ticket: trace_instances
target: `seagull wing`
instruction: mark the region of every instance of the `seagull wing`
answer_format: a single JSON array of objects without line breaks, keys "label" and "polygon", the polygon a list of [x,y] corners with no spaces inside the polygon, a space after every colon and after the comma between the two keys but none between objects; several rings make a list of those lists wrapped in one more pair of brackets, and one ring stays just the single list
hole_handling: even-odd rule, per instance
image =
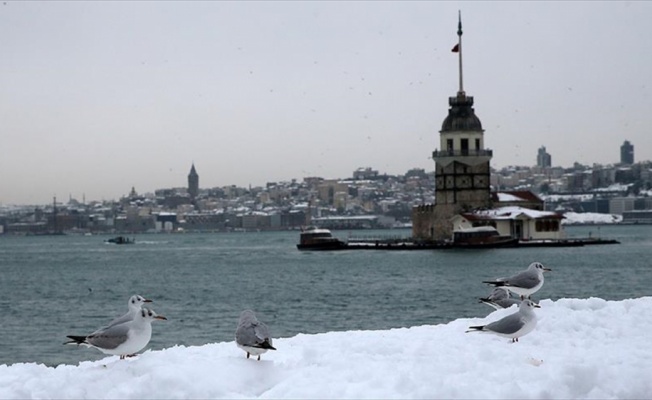
[{"label": "seagull wing", "polygon": [[530,289],[536,287],[540,283],[540,279],[537,273],[532,271],[524,271],[506,280],[507,285],[526,289]]},{"label": "seagull wing", "polygon": [[86,342],[93,346],[103,349],[114,349],[123,343],[128,339],[129,324],[122,323],[124,324],[114,325],[90,335],[86,338]]},{"label": "seagull wing", "polygon": [[520,313],[517,312],[485,326],[483,330],[488,330],[497,333],[509,335],[517,332],[522,329],[525,323],[521,317]]}]

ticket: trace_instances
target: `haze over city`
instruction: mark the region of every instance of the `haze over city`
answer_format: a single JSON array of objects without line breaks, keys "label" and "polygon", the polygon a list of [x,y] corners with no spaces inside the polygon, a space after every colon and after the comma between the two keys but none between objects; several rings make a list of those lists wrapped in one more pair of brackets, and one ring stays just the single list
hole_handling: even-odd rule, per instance
[{"label": "haze over city", "polygon": [[439,145],[439,129],[448,112],[448,98],[458,91],[458,63],[451,49],[457,42],[458,9],[463,15],[464,90],[475,99],[475,112],[483,123],[486,147],[494,150],[491,166],[534,165],[538,148],[545,145],[555,166],[619,162],[619,146],[627,139],[635,146],[635,161],[652,160],[651,111],[652,38],[652,2],[25,2],[6,1],[0,5],[0,119],[0,139],[4,149],[0,162],[0,204],[44,204],[57,198],[117,199],[134,187],[140,192],[186,185],[191,163],[196,165],[202,187],[263,185],[267,182],[306,177],[346,178],[357,168],[369,166],[383,173],[401,174],[412,168],[435,169],[431,154]]}]

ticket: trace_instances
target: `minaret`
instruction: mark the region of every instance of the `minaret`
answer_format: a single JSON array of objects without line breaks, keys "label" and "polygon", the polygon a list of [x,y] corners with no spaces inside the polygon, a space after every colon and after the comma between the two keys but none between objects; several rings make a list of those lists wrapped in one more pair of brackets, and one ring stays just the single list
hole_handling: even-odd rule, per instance
[{"label": "minaret", "polygon": [[451,51],[458,53],[459,73],[459,88],[456,96],[449,98],[449,107],[448,116],[444,119],[440,133],[440,149],[433,151],[432,157],[435,162],[436,189],[434,206],[422,206],[417,208],[413,214],[413,236],[432,239],[449,239],[452,235],[452,227],[449,219],[459,213],[476,209],[491,207],[490,181],[490,162],[492,151],[484,148],[484,132],[482,125],[473,108],[473,97],[466,95],[463,85],[462,52],[462,32],[461,13],[458,13],[458,42]]},{"label": "minaret", "polygon": [[199,177],[197,173],[193,162],[190,172],[188,176],[188,192],[192,200],[196,199],[198,195],[199,185]]}]

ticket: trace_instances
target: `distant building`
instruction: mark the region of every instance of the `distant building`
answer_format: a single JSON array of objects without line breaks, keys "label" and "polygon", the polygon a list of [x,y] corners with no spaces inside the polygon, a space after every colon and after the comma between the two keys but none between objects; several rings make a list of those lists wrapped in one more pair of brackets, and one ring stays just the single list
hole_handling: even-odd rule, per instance
[{"label": "distant building", "polygon": [[428,176],[425,170],[421,168],[415,168],[408,170],[404,175],[406,179],[412,178],[427,179]]},{"label": "distant building", "polygon": [[628,224],[652,224],[652,211],[648,210],[634,210],[632,211],[624,211],[622,215],[623,217],[622,222]]},{"label": "distant building", "polygon": [[197,198],[199,190],[199,177],[197,173],[193,162],[190,172],[188,176],[188,193],[193,201]]},{"label": "distant building", "polygon": [[616,197],[609,200],[609,214],[615,214],[622,215],[628,211],[633,211],[635,208],[635,197]]},{"label": "distant building", "polygon": [[317,189],[317,194],[318,198],[323,204],[330,205],[335,205],[336,201],[336,197],[341,197],[341,195],[336,196],[336,194],[341,193],[348,194],[349,188],[348,184],[341,182],[337,180],[324,180],[318,184]]},{"label": "distant building", "polygon": [[543,146],[538,149],[537,160],[537,166],[541,168],[544,168],[551,167],[551,156],[550,154],[546,152],[546,148]]},{"label": "distant building", "polygon": [[369,167],[365,168],[360,167],[355,171],[353,173],[353,179],[356,180],[370,180],[374,179],[378,177],[378,171],[370,168]]},{"label": "distant building", "polygon": [[629,141],[625,140],[623,144],[620,148],[620,163],[623,164],[627,164],[629,165],[634,164],[634,147]]}]

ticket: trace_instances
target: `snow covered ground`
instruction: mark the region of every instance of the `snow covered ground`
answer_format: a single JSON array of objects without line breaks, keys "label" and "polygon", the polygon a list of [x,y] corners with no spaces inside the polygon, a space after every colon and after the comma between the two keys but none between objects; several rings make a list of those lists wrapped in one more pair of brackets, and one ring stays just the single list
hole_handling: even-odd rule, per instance
[{"label": "snow covered ground", "polygon": [[566,212],[564,215],[565,219],[562,220],[562,224],[566,225],[579,224],[607,224],[618,223],[622,221],[622,216],[620,215],[609,214],[593,213],[585,213]]},{"label": "snow covered ground", "polygon": [[[245,358],[245,353],[232,342],[213,343],[195,347],[175,347],[147,352],[135,358],[120,360],[116,357],[74,365],[60,365],[55,368],[33,363],[0,366],[0,398],[466,398],[650,398],[652,392],[652,346],[649,338],[652,331],[652,297],[619,301],[606,301],[598,298],[549,300],[541,300],[536,329],[517,343],[486,333],[464,333],[468,326],[487,323],[513,312],[517,308],[495,311],[483,318],[459,319],[447,324],[377,331],[334,332],[275,339],[277,351],[263,354],[261,362]],[[74,349],[81,351],[96,351],[91,349]],[[349,317],[364,318],[364,314]],[[71,351],[63,345],[61,351]]]}]

